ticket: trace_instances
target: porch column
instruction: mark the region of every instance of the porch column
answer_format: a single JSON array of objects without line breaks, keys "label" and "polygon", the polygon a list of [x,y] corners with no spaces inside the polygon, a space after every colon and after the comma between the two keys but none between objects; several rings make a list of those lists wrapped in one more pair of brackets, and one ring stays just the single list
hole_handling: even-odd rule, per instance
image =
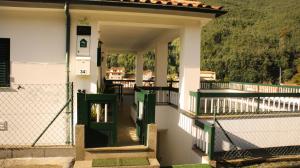
[{"label": "porch column", "polygon": [[158,86],[163,87],[168,86],[167,81],[167,75],[168,57],[168,42],[159,42],[156,44],[155,53],[155,86]]},{"label": "porch column", "polygon": [[198,25],[188,25],[183,28],[182,28],[180,36],[181,51],[180,52],[179,80],[179,108],[188,111],[189,109],[189,92],[191,91],[195,91],[199,88],[200,80],[200,48],[201,42],[200,38],[201,34],[201,28],[200,24]]},{"label": "porch column", "polygon": [[135,65],[135,76],[136,86],[143,86],[143,66],[144,62],[143,57],[143,53],[140,53],[140,52],[136,54]]}]

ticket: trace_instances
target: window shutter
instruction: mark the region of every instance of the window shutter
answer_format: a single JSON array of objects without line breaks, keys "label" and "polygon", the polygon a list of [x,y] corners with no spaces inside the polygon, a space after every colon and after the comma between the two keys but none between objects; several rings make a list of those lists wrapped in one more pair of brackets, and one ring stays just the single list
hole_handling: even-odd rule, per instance
[{"label": "window shutter", "polygon": [[0,87],[9,87],[10,85],[10,39],[8,38],[0,38]]}]

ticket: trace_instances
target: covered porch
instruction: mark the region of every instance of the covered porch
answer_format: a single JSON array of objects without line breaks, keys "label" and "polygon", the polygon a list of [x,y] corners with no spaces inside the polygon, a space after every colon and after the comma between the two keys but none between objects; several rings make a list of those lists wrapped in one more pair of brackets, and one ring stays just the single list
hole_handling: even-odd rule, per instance
[{"label": "covered porch", "polygon": [[[142,131],[145,139],[141,136],[133,134],[139,134],[139,129],[145,129],[145,125],[139,125],[144,119],[151,123],[156,123],[157,125],[159,139],[163,139],[164,133],[159,133],[168,131],[165,125],[169,122],[165,112],[167,111],[188,110],[189,104],[189,90],[198,90],[200,83],[200,57],[201,29],[205,25],[217,15],[213,13],[181,11],[174,15],[170,13],[161,11],[152,13],[149,11],[134,12],[125,10],[119,11],[113,11],[81,10],[73,9],[71,13],[74,25],[80,25],[83,18],[91,27],[91,52],[95,57],[91,57],[90,72],[90,76],[73,76],[74,79],[80,79],[80,82],[75,83],[76,89],[85,89],[87,94],[98,93],[102,88],[106,88],[106,84],[103,79],[108,68],[106,64],[109,53],[132,53],[136,55],[135,62],[135,81],[110,81],[115,85],[121,84],[125,88],[132,88],[134,94],[123,96],[118,105],[119,109],[116,119],[118,139],[114,145],[118,146],[143,145],[147,145],[147,140],[155,137],[147,137],[146,131]],[[179,82],[168,81],[167,77],[168,73],[167,69],[168,63],[168,43],[178,38],[180,41],[180,51]],[[143,54],[149,51],[154,51],[155,55],[154,81],[143,81]],[[202,162],[202,156],[194,155],[192,150],[189,148],[191,137],[188,137],[188,141],[184,146],[189,154],[175,163],[197,163]],[[155,113],[149,116],[150,118],[144,118],[149,107],[145,107],[147,102],[140,98],[140,93],[149,93],[155,97],[153,109],[151,111]],[[167,159],[165,165],[171,165],[176,158],[171,158],[167,164]],[[164,140],[166,142],[157,142],[157,145],[165,146],[165,143],[171,143]],[[139,137],[139,141],[132,141],[132,135]],[[162,109],[155,104],[166,105],[167,109]],[[79,59],[73,56],[70,63]],[[176,156],[177,158],[181,155],[179,151]],[[73,34],[77,28],[74,26]],[[166,153],[159,156],[166,156]],[[75,38],[72,43],[76,43]],[[96,62],[100,60],[100,65]],[[70,54],[75,56],[75,53]]]},{"label": "covered porch", "polygon": [[[113,84],[122,83],[124,88],[136,86],[138,87],[143,86],[147,83],[152,86],[159,87],[169,87],[172,82],[172,87],[177,87],[180,93],[178,100],[179,108],[187,110],[189,91],[198,89],[200,80],[200,56],[201,28],[216,16],[211,13],[192,12],[183,12],[185,15],[174,15],[154,13],[134,13],[126,11],[119,12],[101,11],[87,11],[74,9],[71,12],[74,25],[81,25],[80,21],[85,18],[91,27],[91,54],[97,55],[97,48],[101,48],[101,65],[96,65],[97,57],[91,59],[90,75],[88,77],[80,76],[71,76],[75,79],[80,79],[80,82],[75,82],[75,86],[78,90],[83,88],[91,93],[97,93],[97,86],[104,87],[103,79],[107,70],[106,60],[109,53],[133,53],[136,55],[135,64],[135,81],[113,81]],[[168,55],[168,43],[177,38],[180,38],[180,52],[179,81],[172,81],[168,81],[167,77]],[[149,51],[155,51],[155,56],[154,81],[143,81],[143,54]],[[77,61],[75,57],[71,57],[71,66],[73,61]],[[76,26],[73,31],[75,35]],[[76,43],[75,38],[72,43]],[[76,54],[71,52],[71,55]],[[76,69],[76,67],[70,67]],[[101,45],[99,45],[101,40]]]}]

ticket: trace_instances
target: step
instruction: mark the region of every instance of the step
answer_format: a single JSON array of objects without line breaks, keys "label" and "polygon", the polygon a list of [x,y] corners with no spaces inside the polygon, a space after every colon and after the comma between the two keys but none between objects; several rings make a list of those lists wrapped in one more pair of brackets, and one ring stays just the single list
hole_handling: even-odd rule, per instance
[{"label": "step", "polygon": [[112,147],[92,148],[86,148],[85,151],[85,160],[99,159],[110,158],[119,158],[138,157],[155,157],[154,151],[150,150],[148,147],[141,145],[137,145],[135,146],[128,146],[116,147]]},{"label": "step", "polygon": [[[149,164],[150,165],[144,166],[146,165],[140,166],[117,166],[120,168],[160,168],[160,165],[156,158],[148,158]],[[74,168],[92,168],[92,160],[87,160],[83,161],[76,161],[74,165]],[[109,168],[107,167],[100,167],[103,168]]]},{"label": "step", "polygon": [[114,152],[131,151],[147,151],[149,150],[147,146],[141,145],[136,145],[132,146],[128,146],[112,147],[108,147],[92,148],[85,148],[85,151],[90,152]]}]

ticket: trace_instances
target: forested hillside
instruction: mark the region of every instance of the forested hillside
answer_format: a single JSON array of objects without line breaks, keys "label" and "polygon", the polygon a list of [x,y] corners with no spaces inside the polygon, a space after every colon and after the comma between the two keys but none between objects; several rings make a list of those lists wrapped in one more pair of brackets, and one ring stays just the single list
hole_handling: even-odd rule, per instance
[{"label": "forested hillside", "polygon": [[283,81],[287,81],[300,83],[300,76],[297,72],[297,65],[300,65],[300,0],[204,0],[206,4],[220,5],[224,6],[224,10],[228,11],[227,14],[209,23],[202,31],[202,41],[201,70],[212,70],[217,72],[217,77],[222,80],[252,82],[278,83],[280,67],[282,70],[282,77]]},{"label": "forested hillside", "polygon": [[[271,83],[279,83],[280,68],[282,71],[282,82],[296,83],[300,84],[300,0],[200,0],[207,4],[214,5],[222,5],[228,13],[212,21],[204,27],[202,32],[201,57],[201,69],[216,71],[218,80],[248,82]],[[108,61],[108,67],[117,66],[125,66],[127,73],[134,73],[134,55],[130,54],[112,54]],[[169,44],[169,65],[168,69],[169,77],[178,76],[179,54],[179,41],[178,39]],[[144,58],[144,69],[154,70],[154,52],[147,52]]]}]

